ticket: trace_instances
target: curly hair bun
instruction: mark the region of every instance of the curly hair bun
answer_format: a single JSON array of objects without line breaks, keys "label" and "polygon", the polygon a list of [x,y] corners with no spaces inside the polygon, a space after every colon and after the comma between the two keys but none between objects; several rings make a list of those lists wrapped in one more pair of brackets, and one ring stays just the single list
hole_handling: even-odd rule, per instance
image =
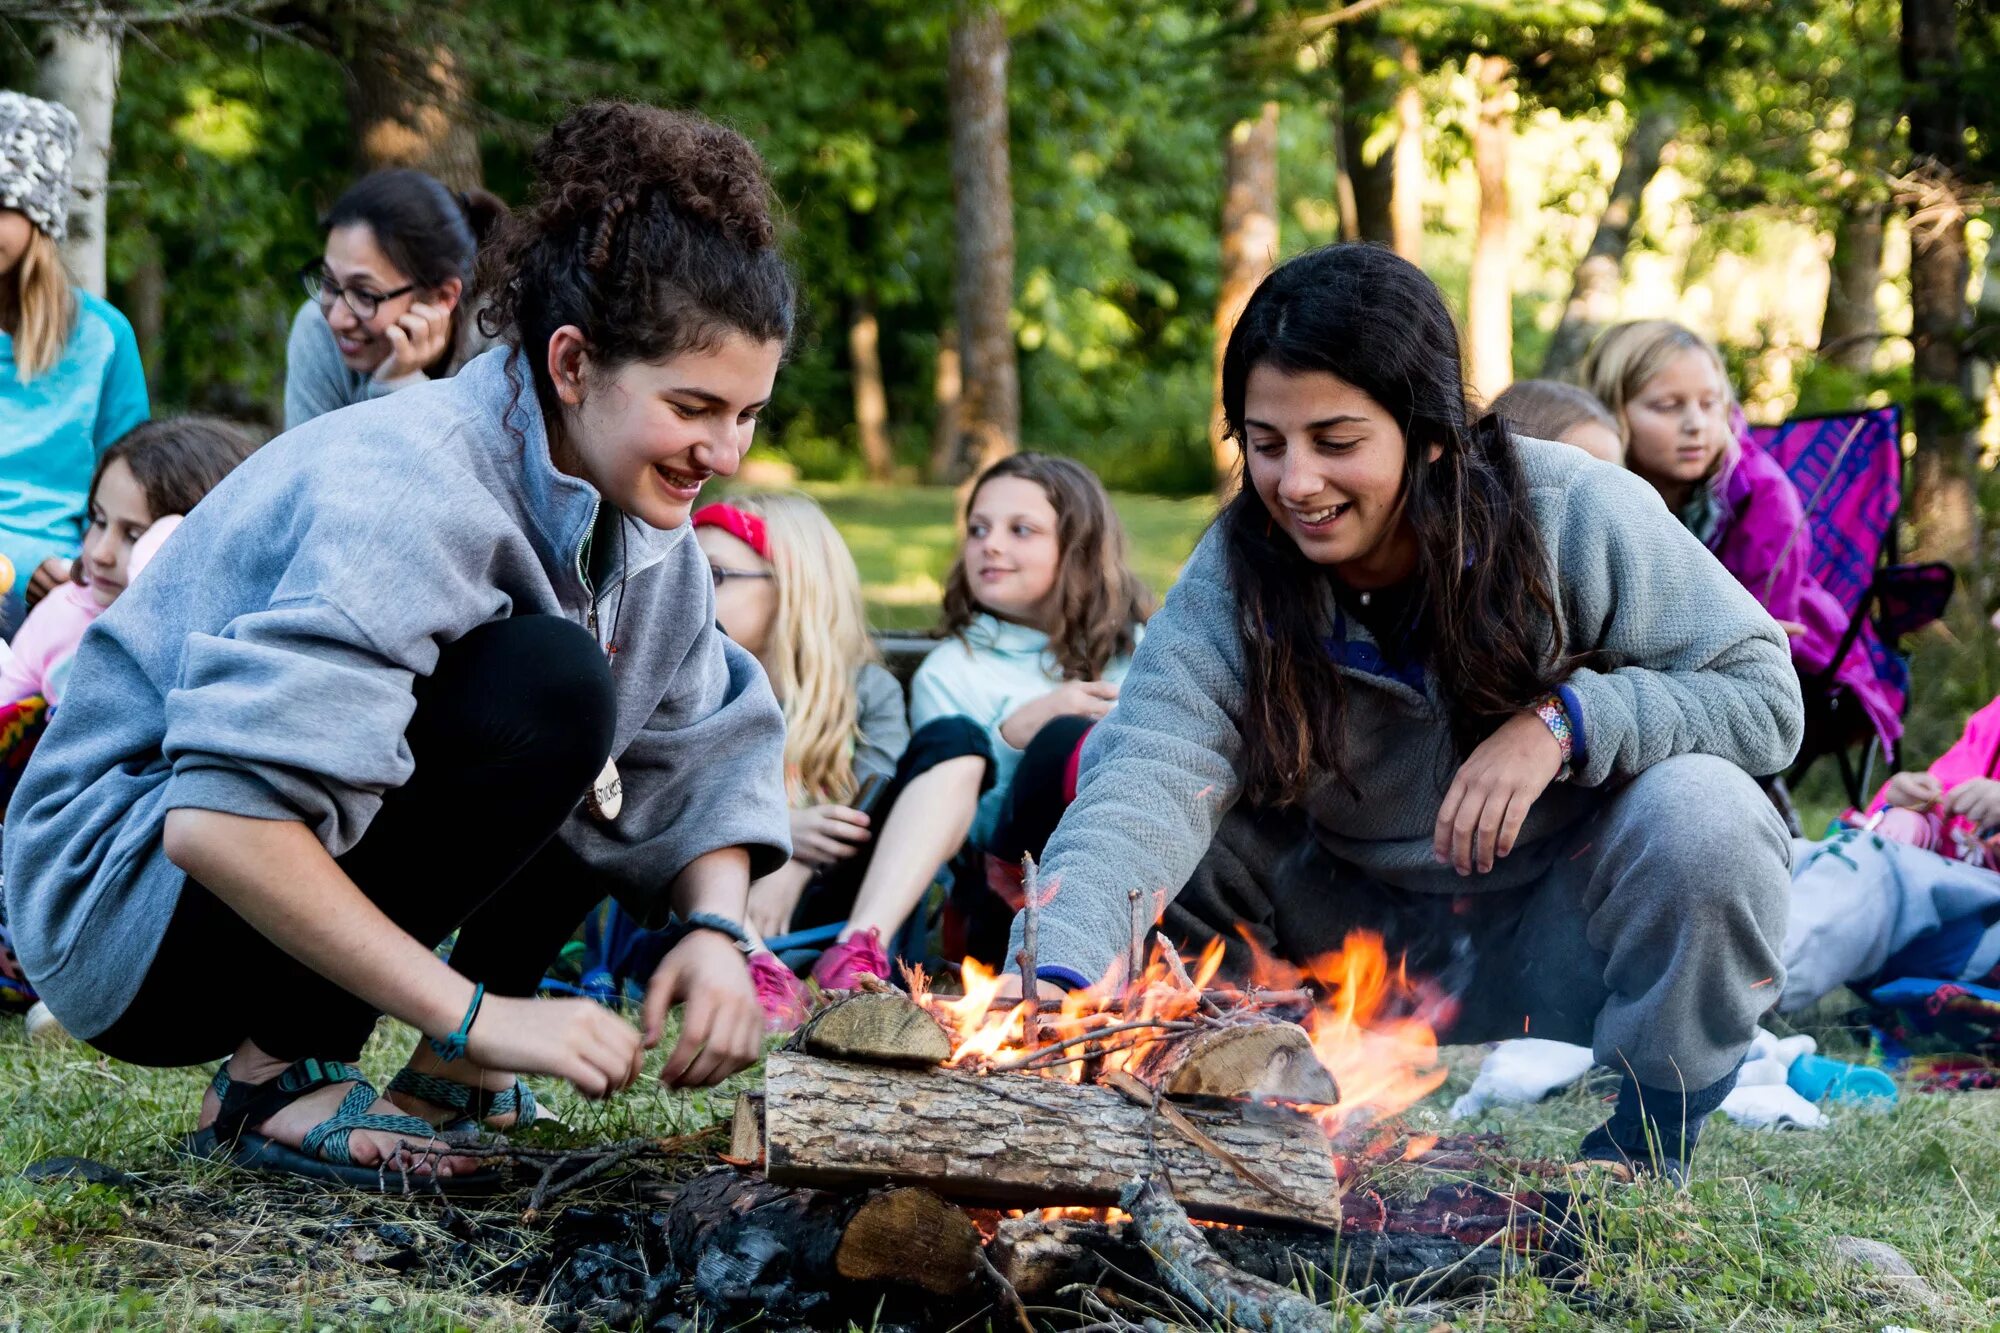
[{"label": "curly hair bun", "polygon": [[532,223],[543,232],[557,232],[600,219],[609,231],[618,217],[637,208],[649,193],[663,192],[673,208],[687,218],[712,225],[727,238],[750,249],[768,249],[775,241],[771,191],[761,156],[743,135],[696,114],[627,102],[591,102],[572,111],[556,124],[534,156],[534,173],[542,191],[532,210]]}]

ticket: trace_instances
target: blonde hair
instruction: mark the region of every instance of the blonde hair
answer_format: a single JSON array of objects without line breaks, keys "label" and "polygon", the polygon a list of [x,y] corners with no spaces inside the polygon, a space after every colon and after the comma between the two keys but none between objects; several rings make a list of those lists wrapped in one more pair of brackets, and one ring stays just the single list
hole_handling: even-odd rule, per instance
[{"label": "blonde hair", "polygon": [[1718,458],[1718,470],[1733,468],[1739,448],[1735,435],[1727,423],[1736,401],[1726,365],[1718,348],[1709,339],[1671,320],[1652,319],[1611,325],[1593,344],[1581,368],[1582,384],[1612,412],[1622,441],[1629,447],[1632,438],[1626,409],[1631,401],[1678,356],[1691,351],[1704,353],[1717,368],[1724,400],[1720,429],[1725,444]]},{"label": "blonde hair", "polygon": [[845,801],[857,794],[853,758],[859,726],[856,672],[880,657],[868,632],[860,578],[853,556],[823,510],[810,497],[790,492],[732,492],[727,502],[764,520],[777,595],[777,606],[765,656],[773,688],[781,702],[786,724],[784,762],[789,794],[798,803]]},{"label": "blonde hair", "polygon": [[0,285],[11,287],[0,307],[11,318],[17,378],[24,385],[59,363],[74,326],[76,303],[57,242],[38,227],[34,227],[29,244],[8,283],[0,278]]}]

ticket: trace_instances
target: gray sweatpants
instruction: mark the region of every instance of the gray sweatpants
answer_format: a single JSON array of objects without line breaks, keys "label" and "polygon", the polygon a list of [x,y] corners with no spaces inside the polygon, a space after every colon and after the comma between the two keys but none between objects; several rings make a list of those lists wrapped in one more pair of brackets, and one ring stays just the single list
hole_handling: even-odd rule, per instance
[{"label": "gray sweatpants", "polygon": [[1546,874],[1520,889],[1451,895],[1394,888],[1325,853],[1298,814],[1239,808],[1226,819],[1206,859],[1165,915],[1166,932],[1194,949],[1217,935],[1229,942],[1228,971],[1248,965],[1245,931],[1266,951],[1298,962],[1339,949],[1351,929],[1375,930],[1415,976],[1429,977],[1459,998],[1458,1013],[1444,1040],[1473,1043],[1528,1035],[1592,1046],[1598,1061],[1654,1088],[1697,1090],[1720,1080],[1742,1060],[1760,1017],[1773,1007],[1784,985],[1780,954],[1788,910],[1790,844],[1780,815],[1750,777],[1722,759],[1691,754],[1666,760],[1605,794],[1599,809],[1560,834]]}]

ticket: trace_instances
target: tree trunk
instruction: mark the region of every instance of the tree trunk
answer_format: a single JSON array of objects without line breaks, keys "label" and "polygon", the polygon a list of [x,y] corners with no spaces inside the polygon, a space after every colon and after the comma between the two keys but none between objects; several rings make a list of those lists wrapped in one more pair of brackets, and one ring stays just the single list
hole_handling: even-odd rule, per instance
[{"label": "tree trunk", "polygon": [[469,117],[463,76],[449,44],[431,32],[410,32],[406,26],[385,24],[373,11],[356,6],[347,13],[353,24],[346,30],[348,103],[357,169],[363,172],[391,168],[421,169],[458,190],[481,185],[484,178],[477,133]]},{"label": "tree trunk", "polygon": [[1401,76],[1396,99],[1398,130],[1392,161],[1391,216],[1392,242],[1397,254],[1413,263],[1421,263],[1423,232],[1423,195],[1426,176],[1423,107],[1420,83],[1421,70],[1416,45],[1406,41],[1400,47]]},{"label": "tree trunk", "polygon": [[962,366],[958,331],[955,325],[949,325],[940,333],[934,379],[934,404],[935,410],[932,455],[928,478],[935,484],[950,484],[958,467],[962,386]]},{"label": "tree trunk", "polygon": [[79,120],[79,138],[72,162],[67,234],[61,249],[75,283],[99,297],[106,292],[106,211],[114,115],[120,69],[122,30],[115,21],[100,13],[98,22],[53,26],[38,69],[39,94],[68,108]]},{"label": "tree trunk", "polygon": [[1979,536],[1975,489],[1976,463],[1969,365],[1962,343],[1969,328],[1965,118],[1953,0],[1902,0],[1901,68],[1909,95],[1911,281],[1914,400],[1912,416],[1916,437],[1910,500],[1923,553],[1969,569],[1976,567]]},{"label": "tree trunk", "polygon": [[1837,228],[1830,263],[1828,296],[1817,351],[1821,362],[1859,374],[1869,371],[1881,335],[1875,299],[1881,281],[1884,210],[1880,204],[1859,204],[1843,215]]},{"label": "tree trunk", "polygon": [[1590,245],[1574,273],[1572,291],[1543,362],[1541,374],[1549,378],[1569,378],[1581,364],[1593,340],[1618,314],[1622,264],[1638,219],[1644,190],[1658,171],[1664,150],[1679,128],[1680,112],[1672,106],[1656,106],[1640,114],[1623,145],[1619,168]]},{"label": "tree trunk", "polygon": [[1340,88],[1334,128],[1335,156],[1342,203],[1342,238],[1389,244],[1393,239],[1392,200],[1395,160],[1393,151],[1381,151],[1371,162],[1365,152],[1382,114],[1387,87],[1380,70],[1381,51],[1378,29],[1372,18],[1338,30],[1334,46]]},{"label": "tree trunk", "polygon": [[[1007,1207],[1110,1206],[1133,1178],[1164,1166],[1183,1205],[1195,1216],[1232,1221],[1268,1221],[1338,1226],[1337,1189],[1325,1134],[1309,1117],[1260,1107],[1180,1111],[1211,1142],[1285,1191],[1276,1195],[1119,1092],[1020,1075],[975,1076],[949,1070],[910,1070],[829,1060],[780,1050],[766,1060],[762,1123],[766,1174],[773,1183],[830,1189],[879,1184],[919,1185],[949,1199]],[[740,1103],[732,1155],[747,1157],[746,1107]]]},{"label": "tree trunk", "polygon": [[1510,123],[1510,63],[1503,57],[1485,56],[1474,58],[1480,97],[1474,133],[1474,159],[1480,187],[1478,224],[1470,270],[1467,309],[1470,378],[1474,391],[1488,403],[1512,381],[1511,265],[1506,167]]},{"label": "tree trunk", "polygon": [[1215,388],[1211,412],[1210,443],[1218,488],[1228,486],[1238,463],[1236,446],[1228,437],[1221,404],[1221,371],[1229,335],[1253,291],[1275,261],[1279,243],[1277,187],[1277,137],[1279,110],[1277,102],[1266,102],[1255,120],[1242,120],[1231,129],[1225,141],[1225,192],[1222,223],[1221,289],[1214,321]]},{"label": "tree trunk", "polygon": [[865,293],[853,301],[848,337],[855,417],[860,447],[869,479],[877,482],[890,480],[895,467],[888,431],[888,408],[879,347],[879,325],[872,295]]},{"label": "tree trunk", "polygon": [[155,235],[145,234],[138,245],[139,260],[126,287],[125,300],[121,308],[131,323],[142,362],[149,367],[157,365],[165,324],[165,303],[167,284],[159,241]]},{"label": "tree trunk", "polygon": [[949,101],[955,244],[954,300],[962,355],[962,384],[951,470],[955,480],[1018,448],[1020,417],[1019,371],[1011,318],[1014,295],[1015,244],[1008,133],[1008,40],[1002,12],[990,4],[970,3],[961,10],[951,30],[949,49]]}]

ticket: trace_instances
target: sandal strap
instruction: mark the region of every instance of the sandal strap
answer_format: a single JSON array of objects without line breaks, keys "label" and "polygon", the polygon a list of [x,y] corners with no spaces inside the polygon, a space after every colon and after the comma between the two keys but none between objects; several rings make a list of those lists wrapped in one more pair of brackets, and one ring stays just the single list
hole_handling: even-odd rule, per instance
[{"label": "sandal strap", "polygon": [[436,1130],[421,1118],[405,1114],[373,1114],[369,1109],[378,1098],[376,1090],[364,1082],[356,1084],[343,1099],[335,1114],[315,1125],[302,1139],[301,1149],[306,1155],[345,1165],[353,1164],[351,1153],[351,1134],[357,1131],[373,1131],[396,1134],[415,1141],[420,1147],[436,1140]]},{"label": "sandal strap", "polygon": [[391,1080],[389,1091],[402,1093],[446,1108],[465,1120],[479,1122],[497,1115],[515,1114],[515,1127],[524,1127],[535,1120],[538,1106],[534,1093],[517,1077],[510,1087],[496,1092],[406,1067]]},{"label": "sandal strap", "polygon": [[334,1115],[316,1125],[303,1137],[302,1152],[338,1164],[352,1164],[348,1138],[357,1129],[395,1133],[427,1143],[436,1137],[431,1125],[416,1116],[369,1114],[369,1109],[380,1096],[359,1069],[347,1063],[308,1057],[292,1063],[271,1080],[254,1084],[230,1079],[226,1060],[211,1083],[222,1106],[212,1128],[219,1142],[236,1142],[250,1125],[260,1123],[318,1088],[345,1082],[354,1083]]}]

